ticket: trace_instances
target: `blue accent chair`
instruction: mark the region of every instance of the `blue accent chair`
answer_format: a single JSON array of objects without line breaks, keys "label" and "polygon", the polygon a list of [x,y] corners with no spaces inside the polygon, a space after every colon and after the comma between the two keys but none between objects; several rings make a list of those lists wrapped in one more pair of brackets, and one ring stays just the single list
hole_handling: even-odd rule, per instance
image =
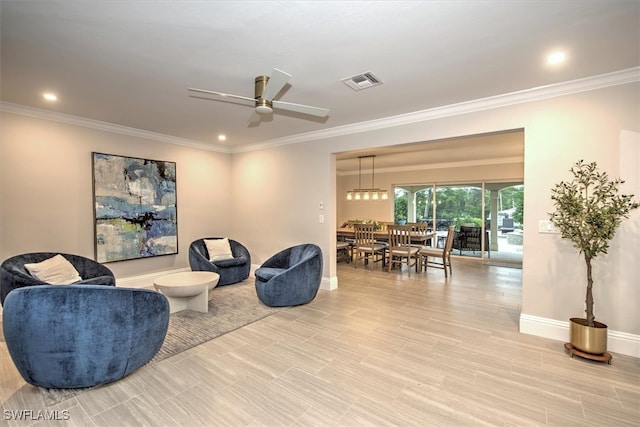
[{"label": "blue accent chair", "polygon": [[219,274],[220,278],[217,286],[222,286],[240,282],[248,278],[251,266],[251,257],[247,248],[235,240],[229,239],[229,243],[234,258],[215,261],[210,261],[206,245],[204,239],[221,239],[221,237],[206,237],[208,238],[198,239],[191,243],[189,250],[189,261],[192,271],[209,271]]},{"label": "blue accent chair", "polygon": [[165,296],[152,290],[93,285],[40,285],[17,288],[7,295],[3,309],[3,330],[8,351],[19,372],[27,383],[44,388],[84,388],[107,383],[123,378],[144,365],[158,352],[166,336],[169,319],[169,305]]},{"label": "blue accent chair", "polygon": [[[10,291],[23,287],[48,284],[32,276],[25,268],[25,264],[41,262],[54,256],[60,254],[58,253],[44,252],[36,252],[17,255],[7,259],[0,265],[0,305],[4,305],[4,301]],[[82,280],[74,285],[83,284],[90,284],[111,286],[115,286],[116,281],[113,272],[105,266],[91,259],[82,256],[70,254],[60,253],[65,258],[71,263],[81,276]]]},{"label": "blue accent chair", "polygon": [[317,293],[322,279],[323,265],[323,258],[321,249],[316,244],[301,244],[284,250],[276,254],[267,260],[255,272],[255,286],[258,297],[265,305],[275,307],[291,306],[305,304],[313,300]]}]

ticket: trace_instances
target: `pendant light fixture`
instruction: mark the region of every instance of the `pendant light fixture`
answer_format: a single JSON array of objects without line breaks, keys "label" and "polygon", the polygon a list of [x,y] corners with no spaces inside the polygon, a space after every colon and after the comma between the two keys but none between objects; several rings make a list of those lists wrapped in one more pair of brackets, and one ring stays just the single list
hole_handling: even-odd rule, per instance
[{"label": "pendant light fixture", "polygon": [[[375,188],[374,182],[375,176],[375,155],[370,155],[368,156],[362,156],[358,157],[359,163],[359,171],[358,178],[359,176],[358,188],[352,190],[347,192],[347,200],[388,200],[388,194],[386,190],[382,190],[378,188]],[[362,188],[361,180],[362,176],[362,159],[367,159],[372,158],[372,167],[371,188]]]}]

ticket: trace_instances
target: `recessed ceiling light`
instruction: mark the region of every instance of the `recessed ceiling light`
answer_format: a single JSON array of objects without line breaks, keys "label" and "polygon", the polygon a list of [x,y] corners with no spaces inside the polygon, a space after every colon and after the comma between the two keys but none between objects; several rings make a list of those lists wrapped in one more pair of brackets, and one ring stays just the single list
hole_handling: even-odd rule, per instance
[{"label": "recessed ceiling light", "polygon": [[221,141],[225,141],[226,139],[226,135],[222,134],[218,135],[218,140]]},{"label": "recessed ceiling light", "polygon": [[55,94],[51,93],[45,93],[44,92],[43,97],[45,100],[53,102],[53,101],[57,101],[57,97]]},{"label": "recessed ceiling light", "polygon": [[554,51],[547,56],[547,64],[552,65],[558,65],[566,61],[566,53],[562,51]]}]

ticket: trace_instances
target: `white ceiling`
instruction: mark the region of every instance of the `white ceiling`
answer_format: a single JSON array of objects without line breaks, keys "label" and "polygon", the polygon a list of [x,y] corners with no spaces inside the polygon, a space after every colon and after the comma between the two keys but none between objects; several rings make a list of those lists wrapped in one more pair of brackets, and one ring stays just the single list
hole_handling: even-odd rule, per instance
[{"label": "white ceiling", "polygon": [[[640,64],[640,2],[611,0],[546,1],[168,1],[0,1],[1,101],[83,117],[207,144],[230,151],[289,136],[378,119],[635,67]],[[330,108],[330,114],[325,120],[289,113],[278,113],[256,125],[247,123],[253,108],[227,99],[212,101],[188,97],[187,87],[196,87],[252,97],[254,77],[270,73],[273,68],[280,68],[293,76],[278,98],[284,101]],[[357,92],[343,84],[340,79],[370,70],[385,83]],[[567,50],[568,62],[555,70],[544,63],[546,54],[557,47]],[[59,94],[59,102],[47,105],[40,96],[45,89]],[[220,133],[228,135],[224,143],[216,139]]]}]

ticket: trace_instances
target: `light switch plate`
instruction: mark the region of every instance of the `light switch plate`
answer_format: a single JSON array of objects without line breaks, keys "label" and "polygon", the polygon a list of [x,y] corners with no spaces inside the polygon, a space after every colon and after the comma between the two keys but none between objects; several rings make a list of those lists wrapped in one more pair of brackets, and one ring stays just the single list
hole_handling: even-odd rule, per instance
[{"label": "light switch plate", "polygon": [[555,227],[551,221],[547,220],[540,220],[539,223],[539,233],[544,233],[559,234],[559,232]]}]

